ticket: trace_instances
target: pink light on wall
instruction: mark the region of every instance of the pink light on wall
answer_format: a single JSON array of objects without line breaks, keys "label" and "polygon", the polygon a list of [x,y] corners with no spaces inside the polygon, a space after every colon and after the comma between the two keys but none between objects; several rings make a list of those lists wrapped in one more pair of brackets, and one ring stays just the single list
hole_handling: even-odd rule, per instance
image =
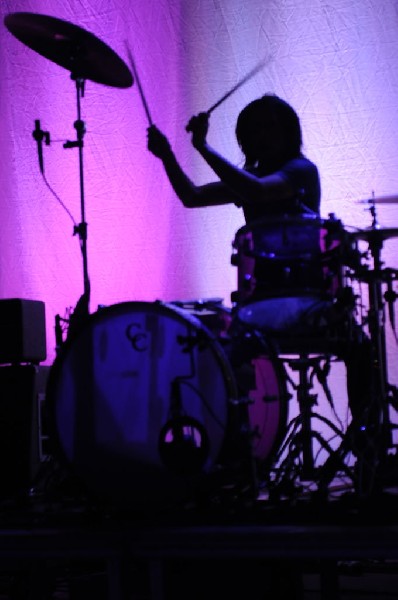
[{"label": "pink light on wall", "polygon": [[[75,227],[81,220],[81,184],[77,148],[65,148],[65,142],[76,140],[75,122],[77,118],[76,89],[69,72],[16,39],[3,28],[1,38],[7,51],[0,55],[5,74],[5,88],[9,94],[1,119],[9,152],[5,154],[4,142],[1,177],[4,182],[3,190],[11,189],[5,198],[2,241],[4,245],[1,296],[40,299],[46,303],[49,362],[54,356],[54,315],[63,315],[73,308],[83,291],[83,262]],[[85,123],[83,173],[85,213],[87,224],[87,266],[92,289],[91,310],[96,310],[97,304],[109,304],[124,300],[152,300],[163,297],[163,287],[170,287],[169,276],[175,273],[166,267],[167,249],[172,246],[170,217],[166,194],[162,194],[162,184],[158,185],[155,194],[148,183],[155,178],[155,160],[146,150],[146,121],[135,88],[127,90],[96,83],[88,78],[81,102],[81,117]],[[113,12],[115,31],[109,14],[99,10],[90,18],[85,10],[68,11],[72,6],[53,3],[49,14],[84,28],[125,58],[124,42],[130,33],[118,16],[127,7],[122,5]],[[38,168],[37,149],[32,134],[36,119],[50,135],[51,145],[43,147],[45,175],[57,198],[47,188]],[[136,27],[133,41],[138,49],[143,76],[148,75]],[[34,8],[26,3],[11,3],[12,12]],[[168,57],[173,70],[178,62],[175,51],[169,48]],[[154,12],[142,8],[141,28]],[[169,74],[157,73],[158,84],[164,86]],[[167,31],[157,35],[157,41],[167,40]],[[161,108],[167,115],[167,106],[166,101]]]},{"label": "pink light on wall", "polygon": [[[242,162],[233,131],[237,115],[247,102],[267,91],[275,91],[293,104],[302,118],[306,151],[320,166],[323,190],[322,209],[324,216],[333,211],[345,222],[369,226],[369,214],[354,202],[375,190],[377,194],[395,194],[398,188],[395,165],[398,152],[398,139],[395,135],[398,45],[395,1],[341,2],[327,7],[319,0],[286,3],[280,0],[241,2],[223,0],[217,3],[176,0],[149,0],[140,3],[123,0],[52,1],[6,0],[0,6],[1,24],[6,13],[21,11],[41,12],[66,20],[95,34],[127,62],[125,40],[130,43],[154,122],[165,132],[182,164],[194,181],[203,183],[215,177],[192,148],[184,126],[192,115],[211,106],[264,56],[271,57],[267,68],[212,114],[209,141],[237,165]],[[159,161],[146,150],[147,119],[136,87],[120,89],[87,81],[81,115],[85,122],[84,171],[86,204],[88,267],[92,290],[91,309],[124,301],[223,297],[226,303],[236,286],[236,272],[230,264],[232,239],[243,222],[242,212],[233,206],[194,210],[184,209],[172,191]],[[75,305],[83,290],[81,254],[70,217],[47,188],[39,173],[36,144],[32,137],[35,119],[51,134],[51,145],[44,147],[45,177],[78,223],[81,217],[77,149],[64,149],[63,142],[75,138],[76,91],[67,71],[19,42],[2,26],[0,30],[0,121],[1,133],[0,182],[2,193],[0,232],[0,296],[43,300],[46,304],[49,363],[54,358],[54,316]],[[395,227],[397,219],[396,204],[379,209],[380,224]],[[387,240],[383,257],[389,267],[396,267],[396,240]]]}]

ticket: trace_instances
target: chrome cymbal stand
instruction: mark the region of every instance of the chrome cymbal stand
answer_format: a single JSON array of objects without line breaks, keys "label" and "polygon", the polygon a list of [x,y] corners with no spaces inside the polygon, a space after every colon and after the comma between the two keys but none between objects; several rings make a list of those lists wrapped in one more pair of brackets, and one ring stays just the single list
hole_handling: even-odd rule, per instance
[{"label": "chrome cymbal stand", "polygon": [[[398,410],[398,397],[397,388],[389,383],[388,375],[385,321],[385,300],[389,301],[390,317],[393,326],[395,321],[391,317],[393,308],[392,304],[398,296],[392,291],[392,279],[397,276],[394,270],[383,268],[381,257],[383,241],[392,235],[391,230],[383,230],[378,227],[375,203],[373,201],[369,209],[372,215],[372,226],[368,229],[355,234],[358,238],[367,241],[372,261],[371,268],[364,267],[354,274],[359,281],[364,281],[368,286],[369,307],[366,322],[370,339],[372,359],[369,368],[373,369],[371,399],[362,416],[352,420],[348,428],[342,443],[325,464],[318,482],[319,491],[324,494],[337,469],[337,464],[354,448],[358,449],[355,479],[358,496],[367,499],[373,494],[382,490],[390,450],[393,446],[390,406]],[[357,448],[357,441],[359,434],[363,439],[361,449]],[[387,284],[388,292],[383,296],[383,284]]]},{"label": "chrome cymbal stand", "polygon": [[80,297],[74,309],[71,313],[68,318],[63,318],[56,314],[55,321],[56,353],[58,353],[64,342],[64,328],[66,325],[66,339],[75,334],[89,315],[90,289],[90,283],[88,273],[87,246],[87,224],[85,218],[84,168],[83,156],[84,136],[86,131],[85,124],[81,117],[81,100],[84,96],[85,84],[85,79],[71,72],[71,79],[75,81],[76,87],[77,118],[74,123],[74,127],[76,131],[76,140],[72,141],[67,140],[63,145],[64,149],[78,148],[79,154],[79,176],[80,200],[81,222],[74,226],[73,235],[78,235],[82,254],[83,268],[83,293]]},{"label": "chrome cymbal stand", "polygon": [[375,399],[378,404],[382,421],[381,458],[386,456],[388,449],[392,447],[392,432],[389,409],[391,404],[397,406],[397,390],[388,383],[388,375],[385,323],[385,297],[383,293],[383,283],[391,284],[392,270],[383,269],[383,263],[381,259],[381,252],[383,245],[383,236],[378,234],[378,228],[375,204],[373,203],[370,209],[373,218],[368,240],[369,249],[373,262],[372,269],[368,271],[367,276],[369,305],[368,320],[368,328],[374,354],[375,394]]},{"label": "chrome cymbal stand", "polygon": [[82,254],[83,268],[83,294],[79,299],[69,321],[68,337],[71,331],[73,333],[80,324],[89,314],[90,290],[90,283],[88,273],[87,248],[87,224],[85,218],[84,170],[83,158],[84,136],[86,130],[84,121],[81,118],[81,100],[84,96],[85,83],[85,79],[76,74],[72,73],[70,78],[76,82],[77,119],[74,123],[74,127],[76,131],[76,141],[66,141],[63,146],[65,149],[77,147],[79,152],[79,173],[80,195],[81,222],[74,227],[74,235],[78,235]]}]

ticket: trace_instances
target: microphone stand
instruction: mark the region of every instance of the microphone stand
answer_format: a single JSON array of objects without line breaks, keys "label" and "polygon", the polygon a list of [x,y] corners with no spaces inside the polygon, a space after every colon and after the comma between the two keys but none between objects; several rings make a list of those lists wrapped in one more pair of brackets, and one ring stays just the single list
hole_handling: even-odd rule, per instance
[{"label": "microphone stand", "polygon": [[[86,131],[84,122],[81,118],[81,100],[84,96],[85,80],[81,77],[72,73],[71,77],[76,83],[77,120],[73,123],[76,131],[76,141],[67,141],[63,146],[65,149],[77,147],[79,152],[79,172],[80,196],[81,222],[74,227],[74,235],[79,235],[83,264],[83,293],[77,303],[75,310],[71,316],[70,323],[73,332],[78,325],[89,315],[90,290],[90,283],[88,273],[87,248],[87,224],[85,218],[84,170],[83,165],[83,159],[84,135]],[[68,335],[71,332],[69,327]]]}]

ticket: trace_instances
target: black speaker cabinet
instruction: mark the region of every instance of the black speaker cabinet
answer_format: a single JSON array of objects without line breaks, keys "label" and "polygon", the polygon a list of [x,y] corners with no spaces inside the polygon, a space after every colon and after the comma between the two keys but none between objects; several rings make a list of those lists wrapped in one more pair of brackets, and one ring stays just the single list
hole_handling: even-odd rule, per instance
[{"label": "black speaker cabinet", "polygon": [[18,299],[0,299],[0,364],[33,363],[37,364],[46,359],[46,341],[45,304],[41,301]]},{"label": "black speaker cabinet", "polygon": [[42,463],[46,457],[43,451],[46,440],[42,416],[48,374],[50,367],[31,365],[0,366],[0,497],[11,497],[27,493],[32,485]]}]

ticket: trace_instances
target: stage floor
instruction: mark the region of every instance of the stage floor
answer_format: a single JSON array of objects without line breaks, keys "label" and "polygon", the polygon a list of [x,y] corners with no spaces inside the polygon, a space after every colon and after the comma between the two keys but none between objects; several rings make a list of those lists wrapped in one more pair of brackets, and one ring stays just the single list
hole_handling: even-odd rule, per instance
[{"label": "stage floor", "polygon": [[152,503],[152,509],[107,507],[67,496],[39,494],[3,501],[0,519],[0,599],[21,600],[102,600],[233,600],[295,599],[300,600],[336,600],[398,597],[398,486],[386,488],[369,498],[361,498],[340,480],[332,484],[328,498],[319,498],[308,490],[291,498],[270,499],[265,491],[254,499],[230,497],[199,506],[194,503],[183,504],[164,510],[159,489],[159,503]]}]

